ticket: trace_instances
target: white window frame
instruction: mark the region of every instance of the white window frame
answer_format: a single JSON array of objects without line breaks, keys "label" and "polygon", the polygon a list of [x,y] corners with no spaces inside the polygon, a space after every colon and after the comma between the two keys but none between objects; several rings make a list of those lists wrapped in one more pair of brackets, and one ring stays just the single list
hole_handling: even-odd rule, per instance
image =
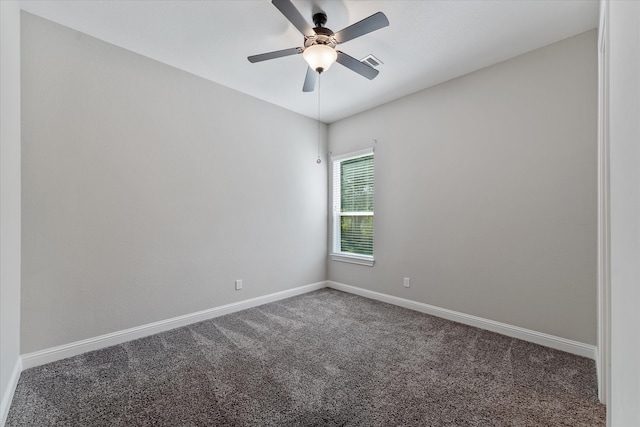
[{"label": "white window frame", "polygon": [[[342,214],[340,211],[341,202],[340,183],[340,173],[339,169],[342,161],[348,160],[359,157],[374,155],[374,148],[369,148],[361,150],[331,157],[332,165],[332,251],[330,255],[331,260],[336,261],[351,263],[367,266],[373,266],[375,261],[374,256],[350,253],[340,251],[340,218]],[[374,212],[363,212],[362,215],[374,216]],[[375,218],[374,220],[374,231],[375,229]],[[350,213],[351,216],[357,213]],[[374,241],[375,239],[375,231],[374,233]]]}]

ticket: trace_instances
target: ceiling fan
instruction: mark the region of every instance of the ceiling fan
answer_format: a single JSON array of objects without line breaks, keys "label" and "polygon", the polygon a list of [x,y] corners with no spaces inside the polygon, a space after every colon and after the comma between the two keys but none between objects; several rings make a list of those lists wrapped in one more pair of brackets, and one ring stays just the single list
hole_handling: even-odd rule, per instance
[{"label": "ceiling fan", "polygon": [[252,63],[298,54],[302,54],[309,65],[303,87],[303,92],[312,92],[316,86],[317,75],[328,69],[334,61],[371,80],[377,76],[379,71],[369,66],[341,51],[337,50],[335,46],[390,25],[387,17],[380,11],[335,33],[325,26],[328,17],[324,12],[315,13],[312,18],[316,28],[311,27],[290,0],[272,0],[272,4],[304,35],[304,47],[297,47],[250,56],[247,59]]}]

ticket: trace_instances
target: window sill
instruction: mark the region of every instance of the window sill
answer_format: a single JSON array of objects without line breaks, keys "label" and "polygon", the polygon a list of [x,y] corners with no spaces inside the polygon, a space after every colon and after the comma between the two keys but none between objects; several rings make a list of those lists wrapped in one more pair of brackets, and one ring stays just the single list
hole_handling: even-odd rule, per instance
[{"label": "window sill", "polygon": [[344,253],[330,253],[331,260],[336,261],[350,263],[372,267],[375,261],[372,256],[359,255]]}]

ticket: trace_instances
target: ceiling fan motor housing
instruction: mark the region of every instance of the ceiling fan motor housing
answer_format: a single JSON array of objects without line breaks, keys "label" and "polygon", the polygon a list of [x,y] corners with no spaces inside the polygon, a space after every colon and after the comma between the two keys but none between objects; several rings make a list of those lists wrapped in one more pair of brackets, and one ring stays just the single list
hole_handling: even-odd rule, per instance
[{"label": "ceiling fan motor housing", "polygon": [[338,43],[334,36],[334,32],[330,29],[323,26],[327,23],[327,14],[320,12],[313,15],[313,21],[316,26],[313,30],[314,31],[314,35],[305,35],[304,42],[304,47],[307,48],[314,45],[326,45],[334,49]]}]

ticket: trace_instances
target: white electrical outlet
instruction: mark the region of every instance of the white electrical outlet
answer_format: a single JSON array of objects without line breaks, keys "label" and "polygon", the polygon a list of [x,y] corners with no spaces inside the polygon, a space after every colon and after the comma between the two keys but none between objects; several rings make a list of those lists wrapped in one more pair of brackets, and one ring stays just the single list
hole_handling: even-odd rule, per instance
[{"label": "white electrical outlet", "polygon": [[406,277],[405,276],[403,284],[405,288],[410,288],[410,278]]},{"label": "white electrical outlet", "polygon": [[241,290],[243,287],[243,281],[240,279],[236,280],[235,281],[235,289],[237,290]]}]

